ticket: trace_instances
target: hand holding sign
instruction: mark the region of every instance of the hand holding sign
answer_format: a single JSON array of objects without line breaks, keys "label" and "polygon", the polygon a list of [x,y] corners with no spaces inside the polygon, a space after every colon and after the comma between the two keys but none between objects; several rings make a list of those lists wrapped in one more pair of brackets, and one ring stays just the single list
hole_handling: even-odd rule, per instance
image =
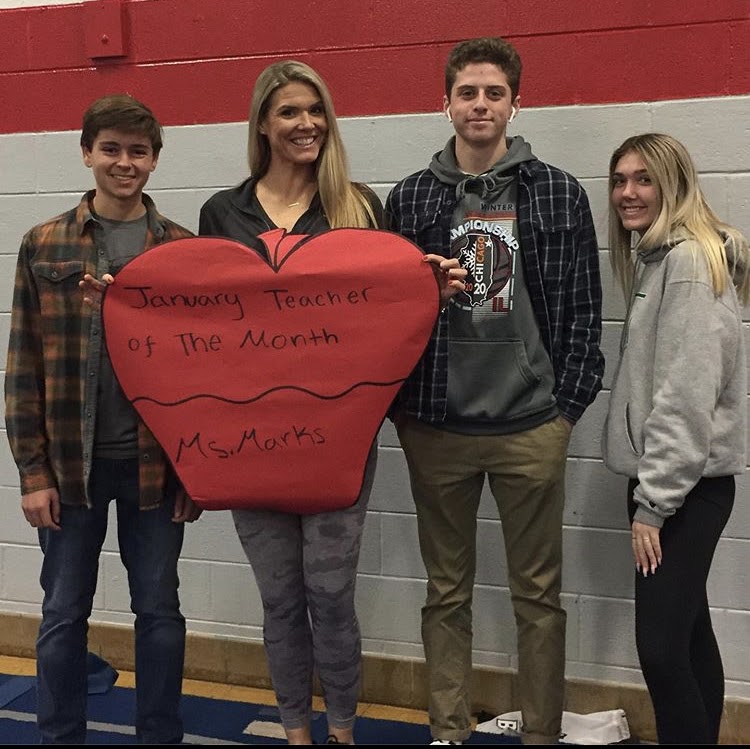
[{"label": "hand holding sign", "polygon": [[424,351],[438,311],[438,288],[430,268],[415,245],[391,232],[361,229],[337,229],[312,237],[292,236],[278,230],[262,235],[271,262],[238,242],[212,237],[185,239],[154,247],[125,266],[105,295],[103,314],[110,358],[124,392],[162,445],[190,496],[204,509],[260,508],[309,513],[349,506],[359,495],[368,451],[390,403]]}]

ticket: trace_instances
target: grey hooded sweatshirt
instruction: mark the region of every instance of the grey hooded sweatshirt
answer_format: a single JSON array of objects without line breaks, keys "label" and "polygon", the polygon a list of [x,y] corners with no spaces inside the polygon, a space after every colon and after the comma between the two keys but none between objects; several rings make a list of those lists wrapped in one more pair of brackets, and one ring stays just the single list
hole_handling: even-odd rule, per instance
[{"label": "grey hooded sweatshirt", "polygon": [[453,297],[449,305],[450,325],[449,329],[447,415],[440,426],[449,430],[472,434],[503,434],[527,430],[554,418],[558,413],[554,395],[555,377],[550,359],[543,344],[524,276],[523,250],[518,239],[517,220],[518,165],[535,158],[528,143],[518,135],[507,140],[508,150],[500,160],[482,175],[471,175],[460,170],[455,157],[455,138],[451,138],[443,151],[435,155],[429,168],[442,183],[455,186],[457,200],[451,223],[451,252],[469,272],[466,291]]},{"label": "grey hooded sweatshirt", "polygon": [[745,471],[747,392],[746,365],[741,308],[729,277],[723,295],[715,297],[707,262],[695,240],[677,238],[674,245],[638,253],[633,290],[621,342],[621,358],[614,379],[604,433],[603,455],[609,469],[640,481],[633,496],[639,506],[633,519],[658,528],[683,505],[686,496],[702,477],[715,477],[739,474]]}]

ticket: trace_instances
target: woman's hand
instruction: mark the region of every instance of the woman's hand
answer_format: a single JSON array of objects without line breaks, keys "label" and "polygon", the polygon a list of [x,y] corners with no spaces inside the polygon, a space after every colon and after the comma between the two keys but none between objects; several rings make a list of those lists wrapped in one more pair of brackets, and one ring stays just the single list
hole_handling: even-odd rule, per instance
[{"label": "woman's hand", "polygon": [[465,285],[464,280],[467,275],[467,270],[460,267],[459,263],[457,258],[445,258],[439,255],[433,254],[427,254],[423,256],[423,261],[431,264],[439,285],[441,309],[445,307],[451,298],[456,294],[465,290]]},{"label": "woman's hand", "polygon": [[114,283],[114,277],[109,274],[103,274],[101,281],[90,274],[85,274],[79,285],[84,295],[84,303],[93,306],[101,304],[102,298],[107,286]]},{"label": "woman's hand", "polygon": [[647,577],[649,570],[653,575],[662,561],[662,552],[660,544],[660,528],[636,521],[631,525],[631,534],[632,546],[637,570]]}]

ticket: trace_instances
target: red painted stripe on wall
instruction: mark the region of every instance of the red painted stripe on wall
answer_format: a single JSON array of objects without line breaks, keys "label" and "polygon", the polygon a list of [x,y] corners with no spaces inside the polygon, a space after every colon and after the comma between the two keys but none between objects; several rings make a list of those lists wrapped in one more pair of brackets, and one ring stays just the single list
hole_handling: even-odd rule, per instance
[{"label": "red painted stripe on wall", "polygon": [[0,47],[0,133],[78,129],[82,111],[96,96],[115,91],[129,91],[151,105],[166,125],[245,120],[250,92],[256,75],[271,61],[291,56],[311,63],[330,84],[339,115],[370,115],[436,111],[441,107],[443,66],[448,52],[456,41],[479,34],[502,34],[518,47],[524,63],[522,99],[525,106],[607,103],[750,94],[750,57],[745,50],[750,31],[746,0],[719,0],[673,9],[674,3],[646,2],[644,6],[608,0],[571,9],[555,0],[529,0],[523,4],[498,0],[474,0],[469,15],[464,4],[434,0],[372,0],[356,3],[346,0],[299,3],[294,0],[222,0],[221,5],[205,0],[123,0],[126,57],[92,61],[85,43],[90,7],[110,0],[95,0],[85,4],[0,11],[0,36],[13,42]]}]

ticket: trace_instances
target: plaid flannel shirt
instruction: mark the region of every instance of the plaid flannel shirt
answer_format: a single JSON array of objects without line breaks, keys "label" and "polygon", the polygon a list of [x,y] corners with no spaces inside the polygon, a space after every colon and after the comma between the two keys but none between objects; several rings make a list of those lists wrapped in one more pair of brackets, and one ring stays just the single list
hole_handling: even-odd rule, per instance
[{"label": "plaid flannel shirt", "polygon": [[[99,278],[109,270],[101,228],[91,212],[90,203],[95,193],[91,191],[71,210],[31,229],[23,238],[17,262],[5,383],[7,436],[19,471],[22,494],[56,487],[63,504],[88,504],[88,478],[91,470],[100,358],[103,334],[100,307],[85,305],[78,283],[86,272]],[[159,506],[163,498],[167,469],[166,458],[151,432],[139,420],[138,437],[141,509]],[[192,236],[191,232],[160,215],[149,197],[142,195],[147,211],[146,249],[165,241]]]},{"label": "plaid flannel shirt", "polygon": [[[600,349],[602,296],[597,242],[587,196],[580,184],[568,174],[537,159],[519,164],[517,213],[522,257],[527,286],[544,345],[550,357],[556,377],[555,395],[561,415],[575,423],[601,388],[604,362]],[[385,203],[390,229],[403,235],[426,252],[449,257],[451,220],[456,204],[455,187],[441,182],[428,168],[404,179],[393,188]],[[424,354],[399,395],[399,406],[423,421],[438,424],[445,419],[447,404],[448,313],[444,311],[439,318]]]}]

